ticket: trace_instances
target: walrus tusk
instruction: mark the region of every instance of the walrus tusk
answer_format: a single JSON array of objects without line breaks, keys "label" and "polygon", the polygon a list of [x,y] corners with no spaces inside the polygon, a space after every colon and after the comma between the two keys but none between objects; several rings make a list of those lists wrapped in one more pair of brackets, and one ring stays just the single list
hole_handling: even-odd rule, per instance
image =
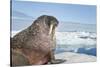
[{"label": "walrus tusk", "polygon": [[53,24],[50,25],[49,35],[51,35],[53,27]]}]

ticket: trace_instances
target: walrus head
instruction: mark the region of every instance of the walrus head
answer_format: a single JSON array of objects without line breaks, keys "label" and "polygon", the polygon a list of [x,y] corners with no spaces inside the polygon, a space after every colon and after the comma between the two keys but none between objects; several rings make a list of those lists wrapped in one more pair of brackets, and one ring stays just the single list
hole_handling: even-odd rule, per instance
[{"label": "walrus head", "polygon": [[59,22],[58,21],[55,17],[46,15],[43,15],[39,17],[34,21],[33,25],[36,26],[40,27],[39,28],[38,30],[39,30],[43,31],[44,29],[46,34],[46,30],[47,32],[51,37],[52,35],[52,39],[55,33],[55,30],[58,25]]}]

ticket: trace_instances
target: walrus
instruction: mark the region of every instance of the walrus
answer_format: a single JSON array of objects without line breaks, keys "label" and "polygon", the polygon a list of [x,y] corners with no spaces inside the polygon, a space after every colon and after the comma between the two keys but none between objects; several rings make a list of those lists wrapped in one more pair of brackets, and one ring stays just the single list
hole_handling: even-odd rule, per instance
[{"label": "walrus", "polygon": [[50,63],[48,64],[55,64],[62,63],[66,60],[60,59],[55,59],[54,52],[56,47],[56,43],[55,30],[58,25],[59,22],[58,21],[55,17],[46,15],[41,15],[43,16],[38,17],[31,25],[17,34],[13,37],[11,39],[11,66],[17,66],[32,65],[42,65]]}]

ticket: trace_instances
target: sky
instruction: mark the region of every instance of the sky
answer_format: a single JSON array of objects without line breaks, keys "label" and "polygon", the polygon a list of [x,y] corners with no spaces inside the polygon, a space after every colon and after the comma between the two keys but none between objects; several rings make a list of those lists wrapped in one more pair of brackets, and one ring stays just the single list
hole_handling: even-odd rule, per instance
[{"label": "sky", "polygon": [[85,5],[73,4],[69,4],[53,3],[38,2],[30,1],[23,1],[13,0],[12,3],[12,8],[11,6],[12,12],[11,18],[12,20],[12,30],[16,31],[17,30],[22,30],[26,28],[31,25],[34,21],[35,20],[40,16],[43,15],[50,15],[56,17],[59,22],[59,24],[57,28],[57,31],[61,32],[72,31],[81,31],[96,32],[96,6],[94,5]]},{"label": "sky", "polygon": [[[94,5],[84,5],[70,4],[65,4],[51,3],[36,2],[21,1],[13,1],[12,4],[12,10],[13,14],[15,12],[19,13],[17,12],[21,13],[18,15],[22,15],[20,14],[24,15],[20,17],[23,18],[27,16],[28,18],[32,18],[35,19],[40,16],[43,15],[50,15],[56,17],[59,21],[68,22],[80,23],[87,24],[96,24],[96,6]],[[14,18],[21,18],[19,17],[14,14],[15,16],[12,17]]]}]

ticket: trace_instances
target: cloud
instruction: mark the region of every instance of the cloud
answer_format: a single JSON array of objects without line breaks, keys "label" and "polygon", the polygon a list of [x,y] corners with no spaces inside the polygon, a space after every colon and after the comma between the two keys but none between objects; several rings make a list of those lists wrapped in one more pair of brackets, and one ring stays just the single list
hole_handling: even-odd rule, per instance
[{"label": "cloud", "polygon": [[48,10],[43,10],[41,11],[40,12],[48,13],[52,13]]},{"label": "cloud", "polygon": [[32,16],[30,16],[24,13],[19,11],[13,10],[12,13],[12,17],[16,18],[14,17],[19,18],[32,18]]}]

